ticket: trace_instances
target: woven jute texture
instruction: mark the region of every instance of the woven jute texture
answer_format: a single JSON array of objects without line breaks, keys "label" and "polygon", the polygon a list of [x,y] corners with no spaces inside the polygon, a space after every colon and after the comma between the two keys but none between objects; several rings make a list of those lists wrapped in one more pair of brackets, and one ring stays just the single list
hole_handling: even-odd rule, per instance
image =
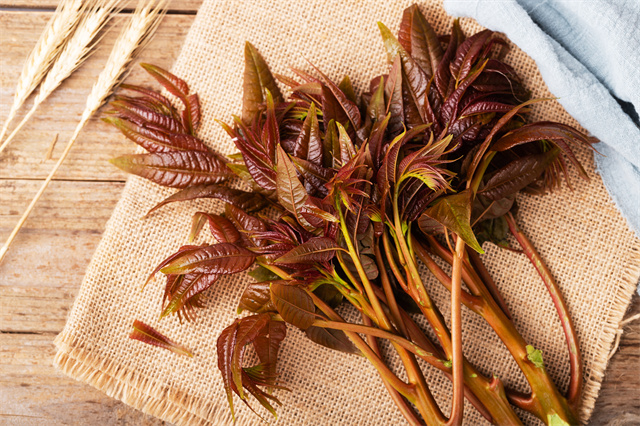
[{"label": "woven jute texture", "polygon": [[[219,332],[234,320],[237,303],[248,279],[244,276],[226,277],[205,293],[205,307],[194,322],[181,325],[175,317],[158,320],[164,283],[158,278],[140,292],[140,285],[157,263],[187,241],[192,213],[199,210],[215,211],[221,207],[214,201],[186,203],[166,207],[148,219],[140,219],[152,206],[172,192],[134,177],[127,184],[92,261],[64,330],[58,337],[56,363],[61,370],[145,412],[177,424],[229,424],[231,420],[217,367],[215,344]],[[376,22],[383,21],[395,32],[408,1],[309,0],[302,2],[263,0],[246,1],[206,0],[202,6],[173,70],[201,95],[204,121],[199,135],[214,148],[225,154],[235,151],[215,119],[229,120],[241,110],[244,41],[250,40],[260,51],[275,72],[291,76],[289,66],[313,72],[307,59],[336,81],[347,73],[360,91],[367,85],[371,77],[386,72],[386,59]],[[627,307],[640,274],[640,245],[610,200],[594,168],[591,151],[579,150],[578,155],[592,178],[588,183],[571,174],[575,190],[562,189],[547,197],[520,197],[519,224],[533,241],[559,281],[578,332],[584,358],[586,384],[581,412],[583,422],[587,420],[594,406],[617,327]],[[334,352],[311,343],[298,330],[290,330],[282,347],[279,368],[281,382],[293,391],[277,393],[284,405],[279,408],[279,424],[330,425],[387,425],[404,423],[373,368],[361,357]],[[484,259],[508,302],[516,325],[528,342],[543,351],[545,363],[560,389],[566,390],[569,372],[568,356],[559,321],[541,280],[525,257],[487,245]],[[464,354],[486,374],[498,374],[509,387],[527,391],[527,384],[504,346],[481,318],[463,309]],[[134,318],[144,321],[194,351],[194,358],[182,357],[128,338]],[[516,48],[507,57],[536,96],[550,96],[532,60]],[[449,32],[452,21],[435,1],[419,5],[439,34]],[[450,383],[440,374],[426,367],[429,383],[446,413],[449,409]],[[554,120],[577,125],[557,103],[548,102],[534,111],[533,118]],[[428,289],[448,318],[448,292],[429,280]],[[238,425],[257,424],[260,420],[236,400]],[[484,424],[472,408],[467,406],[465,424]],[[481,28],[472,21],[462,21],[467,35]],[[526,423],[535,424],[536,420],[523,414]]]}]

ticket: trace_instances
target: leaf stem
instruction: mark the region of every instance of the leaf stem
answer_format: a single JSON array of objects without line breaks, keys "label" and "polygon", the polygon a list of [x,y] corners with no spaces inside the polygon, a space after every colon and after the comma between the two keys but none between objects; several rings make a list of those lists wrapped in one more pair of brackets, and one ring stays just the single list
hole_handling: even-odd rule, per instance
[{"label": "leaf stem", "polygon": [[435,357],[432,353],[428,352],[416,344],[400,336],[376,327],[344,322],[340,322],[319,320],[315,320],[312,325],[317,327],[341,330],[344,331],[350,331],[385,339],[398,344],[404,348],[417,355],[431,364],[435,365],[436,363],[444,365],[443,361]]},{"label": "leaf stem", "polygon": [[[521,422],[509,404],[506,395],[500,393],[502,388],[497,379],[491,381],[485,377],[472,365],[463,358],[463,370],[465,383],[490,414],[493,423],[504,425],[521,425]],[[409,294],[414,298],[436,334],[441,345],[450,361],[452,356],[452,344],[448,328],[441,314],[435,305],[420,304],[421,298],[429,298],[420,279],[419,285],[425,293],[421,296],[414,292]],[[417,326],[413,327],[411,319],[406,314],[405,321],[413,339],[421,343],[422,348],[427,346],[423,343],[426,337],[421,336],[421,331]],[[442,370],[446,374],[450,374],[451,369],[441,364],[431,364]],[[413,267],[417,269],[415,259],[411,258],[409,264],[413,263]],[[417,255],[419,255],[421,246],[416,244]],[[410,289],[417,287],[411,280]],[[414,279],[409,274],[409,280]],[[481,413],[487,412],[481,409]]]},{"label": "leaf stem", "polygon": [[405,279],[399,269],[394,257],[394,251],[391,246],[389,239],[389,233],[385,229],[382,236],[383,240],[383,244],[385,251],[386,257],[390,267],[396,279],[405,292],[410,293]]},{"label": "leaf stem", "polygon": [[472,268],[470,269],[476,271],[487,289],[491,294],[496,302],[500,307],[508,318],[512,321],[512,316],[506,303],[495,282],[484,265],[478,253],[474,250],[468,248],[467,253]]},{"label": "leaf stem", "polygon": [[583,371],[581,355],[578,338],[566,304],[563,298],[559,287],[552,274],[531,242],[523,232],[518,227],[512,214],[509,212],[506,216],[507,223],[511,232],[514,236],[533,265],[542,279],[551,297],[561,322],[569,352],[570,364],[570,384],[567,398],[570,405],[576,410],[579,403],[583,385]]},{"label": "leaf stem", "polygon": [[[414,386],[406,383],[398,378],[356,332],[350,331],[345,331],[345,334],[352,340],[354,344],[378,371],[382,378],[389,383],[399,392],[412,403],[416,402]],[[307,294],[312,298],[315,305],[334,323],[344,322],[344,320],[328,305],[311,291],[307,290]]]},{"label": "leaf stem", "polygon": [[452,367],[453,371],[453,397],[450,417],[447,425],[461,425],[463,416],[464,398],[463,358],[462,341],[461,312],[462,303],[461,278],[462,260],[465,250],[465,244],[462,238],[458,238],[456,244],[456,250],[454,258],[452,276],[451,303],[451,325],[453,361]]},{"label": "leaf stem", "polygon": [[365,272],[359,257],[355,249],[348,230],[344,214],[338,202],[336,204],[336,209],[339,215],[341,230],[349,251],[350,255],[355,266],[361,281],[365,289],[368,298],[378,318],[377,323],[382,324],[386,328],[392,327],[382,308],[372,288],[372,285]]},{"label": "leaf stem", "polygon": [[378,244],[374,244],[374,254],[386,300],[396,326],[404,337],[408,337],[408,332],[403,319],[400,313],[398,305],[394,295],[384,261]]},{"label": "leaf stem", "polygon": [[[382,380],[384,385],[402,414],[411,425],[421,425],[422,423],[421,419],[417,416],[415,412],[404,397],[386,381]],[[375,337],[373,336],[367,336],[367,341],[369,345],[378,357],[382,357],[380,349]],[[371,319],[367,316],[363,314],[362,318],[365,325],[371,325]]]},{"label": "leaf stem", "polygon": [[[530,360],[526,342],[519,333],[513,324],[490,296],[479,278],[469,276],[468,284],[471,289],[480,292],[480,304],[476,305],[467,304],[463,301],[467,307],[483,317],[489,324],[503,342],[524,374],[532,390],[532,395],[530,399],[520,398],[511,398],[512,402],[519,407],[532,413],[545,422],[551,421],[549,415],[554,414],[569,424],[577,423],[577,418],[572,408],[558,391],[543,365],[537,365]],[[444,274],[435,274],[439,281],[447,288],[451,288],[451,280]],[[425,250],[418,244],[418,253],[425,254]]]},{"label": "leaf stem", "polygon": [[279,267],[265,262],[259,261],[256,262],[257,264],[267,269],[277,275],[281,278],[285,280],[293,280],[293,277]]}]

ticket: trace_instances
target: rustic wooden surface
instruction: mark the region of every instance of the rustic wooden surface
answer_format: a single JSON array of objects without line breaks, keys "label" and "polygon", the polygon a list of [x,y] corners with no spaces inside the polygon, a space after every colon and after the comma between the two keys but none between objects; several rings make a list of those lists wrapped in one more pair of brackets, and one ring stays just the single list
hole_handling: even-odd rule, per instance
[{"label": "rustic wooden surface", "polygon": [[[110,398],[89,386],[66,377],[52,367],[54,352],[53,339],[62,328],[79,287],[83,274],[123,188],[125,176],[106,161],[110,158],[131,150],[130,144],[99,120],[93,119],[83,132],[67,160],[35,209],[0,267],[0,424],[41,425],[77,424],[124,425],[154,425],[163,423]],[[44,178],[50,170],[79,119],[89,88],[107,56],[115,33],[108,34],[97,53],[43,105],[36,116],[0,157],[0,242],[5,240]],[[55,7],[57,0],[0,0],[0,122],[7,115],[16,81],[25,59]],[[612,359],[591,423],[595,425],[640,424],[640,321],[626,327],[618,352]],[[175,1],[154,40],[139,59],[169,68],[178,53],[201,0]],[[135,69],[128,79],[143,84],[148,82],[143,73]],[[640,297],[634,296],[629,315],[640,313]],[[58,135],[51,160],[45,155]]]}]

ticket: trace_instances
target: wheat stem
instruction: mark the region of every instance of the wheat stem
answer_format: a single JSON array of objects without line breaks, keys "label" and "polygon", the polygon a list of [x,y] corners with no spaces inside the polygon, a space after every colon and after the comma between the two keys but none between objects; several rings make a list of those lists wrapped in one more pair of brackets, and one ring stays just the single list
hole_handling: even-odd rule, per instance
[{"label": "wheat stem", "polygon": [[13,102],[0,134],[0,141],[2,140],[11,122],[19,109],[44,77],[67,40],[69,36],[78,23],[82,14],[83,7],[82,0],[64,0],[60,4],[25,62],[15,90]]},{"label": "wheat stem", "polygon": [[97,35],[110,19],[121,0],[94,0],[85,3],[86,11],[76,29],[42,82],[37,96],[31,109],[2,144],[0,148],[0,154],[28,120],[43,101],[89,57],[97,41],[93,42]]},{"label": "wheat stem", "polygon": [[117,39],[105,66],[93,87],[89,96],[81,119],[56,164],[45,180],[0,251],[0,263],[4,257],[9,247],[50,182],[70,151],[84,125],[112,92],[114,87],[123,79],[128,65],[146,44],[158,26],[166,10],[167,0],[140,0],[136,9],[128,23]]}]

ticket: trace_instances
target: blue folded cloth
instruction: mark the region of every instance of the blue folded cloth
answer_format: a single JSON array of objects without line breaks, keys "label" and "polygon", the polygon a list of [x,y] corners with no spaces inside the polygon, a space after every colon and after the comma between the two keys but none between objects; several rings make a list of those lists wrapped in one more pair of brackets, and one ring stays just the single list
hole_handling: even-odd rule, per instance
[{"label": "blue folded cloth", "polygon": [[596,146],[600,154],[595,154],[596,167],[610,195],[632,229],[640,237],[640,124],[638,118],[640,111],[640,0],[580,0],[444,0],[444,8],[450,15],[474,18],[482,25],[492,30],[503,32],[519,47],[535,60],[549,89],[564,107],[581,125],[602,142]]}]

